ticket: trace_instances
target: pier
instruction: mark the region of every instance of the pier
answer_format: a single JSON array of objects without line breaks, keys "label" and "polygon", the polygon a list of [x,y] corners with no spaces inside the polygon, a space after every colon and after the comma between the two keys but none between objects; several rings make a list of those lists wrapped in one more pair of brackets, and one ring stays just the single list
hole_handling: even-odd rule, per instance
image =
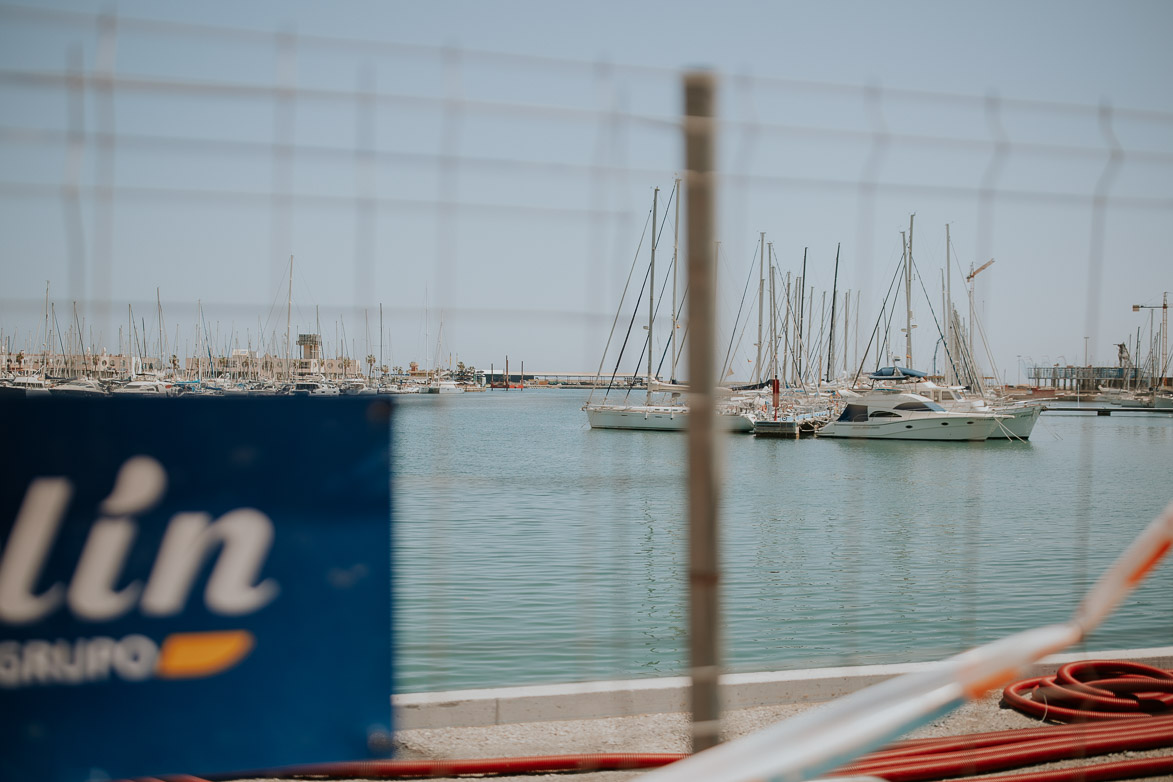
[{"label": "pier", "polygon": [[1109,416],[1115,413],[1142,413],[1173,414],[1173,408],[1104,406],[1079,406],[1075,407],[1069,406],[1043,406],[1043,412],[1065,412],[1094,413],[1099,416]]}]

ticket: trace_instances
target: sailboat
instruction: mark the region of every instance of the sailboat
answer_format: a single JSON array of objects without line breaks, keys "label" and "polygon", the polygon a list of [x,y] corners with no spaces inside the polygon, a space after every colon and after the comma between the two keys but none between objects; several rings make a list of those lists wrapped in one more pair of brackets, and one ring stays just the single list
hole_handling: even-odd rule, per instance
[{"label": "sailboat", "polygon": [[[974,278],[994,263],[993,258],[970,272],[965,279],[969,303],[969,341],[959,339],[960,326],[951,301],[950,232],[946,224],[946,261],[947,275],[943,340],[948,361],[946,386],[939,386],[927,380],[915,384],[915,390],[938,403],[947,410],[957,412],[990,412],[1001,416],[999,425],[989,439],[1004,439],[1025,440],[1029,438],[1044,408],[1041,404],[1000,398],[985,388],[977,364],[974,349],[974,332],[982,333],[974,304]],[[955,378],[954,384],[949,383],[947,378]]]},{"label": "sailboat", "polygon": [[918,388],[926,389],[927,373],[908,367],[912,360],[912,241],[913,215],[906,238],[902,231],[904,291],[906,317],[905,338],[905,366],[890,366],[878,368],[869,375],[871,386],[867,388],[844,389],[839,392],[846,404],[838,418],[826,424],[818,433],[818,437],[829,437],[908,440],[983,441],[994,435],[1009,417],[987,409],[948,410],[942,403],[917,392]]},{"label": "sailboat", "polygon": [[[662,384],[653,371],[655,300],[654,283],[659,187],[654,190],[651,217],[651,233],[652,237],[648,281],[647,368],[644,380],[645,395],[642,403],[631,403],[626,400],[633,390],[630,384],[622,402],[617,404],[606,401],[594,402],[592,397],[581,409],[586,412],[590,428],[605,429],[667,431],[684,431],[687,427],[689,409],[682,396],[686,389],[674,383]],[[753,432],[753,420],[735,405],[723,405],[718,408],[717,426],[727,431]],[[675,343],[676,319],[675,286],[673,286],[672,321],[672,349],[674,366],[676,356]],[[677,204],[677,239],[674,245],[678,246],[679,204],[679,178],[673,189]],[[665,401],[656,401],[655,394],[669,394]],[[674,249],[674,266],[676,261],[676,253]]]}]

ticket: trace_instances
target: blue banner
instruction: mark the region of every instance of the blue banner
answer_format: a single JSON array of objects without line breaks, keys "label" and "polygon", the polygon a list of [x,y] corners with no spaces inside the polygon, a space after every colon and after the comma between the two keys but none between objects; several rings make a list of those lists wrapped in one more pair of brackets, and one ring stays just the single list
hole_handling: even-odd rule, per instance
[{"label": "blue banner", "polygon": [[291,764],[369,758],[391,728],[391,404],[370,397],[336,398],[21,399],[0,403],[0,685],[0,779],[72,782],[123,776],[226,772]]}]

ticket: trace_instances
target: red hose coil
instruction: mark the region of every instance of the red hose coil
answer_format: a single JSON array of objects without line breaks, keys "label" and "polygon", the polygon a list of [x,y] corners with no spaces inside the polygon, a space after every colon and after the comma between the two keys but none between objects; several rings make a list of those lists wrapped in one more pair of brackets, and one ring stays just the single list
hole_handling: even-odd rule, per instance
[{"label": "red hose coil", "polygon": [[[836,773],[877,776],[892,782],[916,782],[956,778],[1051,762],[1123,752],[1173,747],[1173,672],[1135,663],[1115,661],[1088,661],[1063,665],[1054,676],[1034,677],[1007,686],[1003,693],[1005,703],[1030,716],[1072,724],[901,742],[862,758]],[[212,780],[311,775],[335,779],[352,778],[379,779],[570,771],[647,769],[667,765],[688,755],[668,753],[615,753],[449,760],[381,760],[318,764],[208,777]],[[1173,774],[1173,755],[984,778],[980,782],[1095,782]],[[168,782],[203,782],[195,776],[164,776]]]},{"label": "red hose coil", "polygon": [[1056,722],[1080,722],[1138,718],[1173,713],[1173,673],[1143,664],[1117,661],[1085,661],[1066,664],[1059,668],[1056,675],[1031,678],[1007,686],[1002,694],[1006,703],[1025,714]]}]

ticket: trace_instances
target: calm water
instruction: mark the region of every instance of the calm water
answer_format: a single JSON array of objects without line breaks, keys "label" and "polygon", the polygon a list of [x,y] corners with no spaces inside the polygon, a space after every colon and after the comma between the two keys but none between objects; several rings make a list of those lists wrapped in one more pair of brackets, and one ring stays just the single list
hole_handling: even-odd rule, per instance
[{"label": "calm water", "polygon": [[[723,437],[722,554],[725,658],[728,670],[743,671],[935,659],[1017,630],[1066,619],[1084,591],[1139,530],[1173,498],[1173,416],[1043,414],[1029,443],[905,443],[758,439],[746,434]],[[397,692],[681,674],[687,661],[685,438],[682,434],[590,430],[580,409],[587,391],[530,390],[401,399],[395,425]],[[1088,651],[1173,645],[1173,567],[1167,562],[1083,645]]]}]

